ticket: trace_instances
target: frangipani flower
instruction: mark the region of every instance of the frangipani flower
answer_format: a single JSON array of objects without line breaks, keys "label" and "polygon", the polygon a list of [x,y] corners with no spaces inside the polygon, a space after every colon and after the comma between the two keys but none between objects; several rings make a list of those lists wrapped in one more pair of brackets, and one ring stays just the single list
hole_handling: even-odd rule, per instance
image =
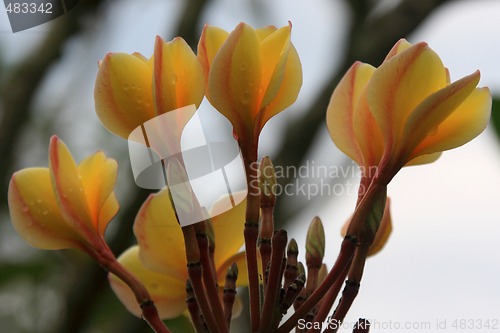
[{"label": "frangipani flower", "polygon": [[113,191],[117,174],[117,164],[115,160],[107,158],[105,154],[100,151],[88,157],[77,165],[67,147],[57,136],[53,136],[50,141],[49,150],[49,168],[27,168],[14,173],[11,179],[8,192],[8,199],[12,224],[20,236],[33,247],[49,250],[71,248],[79,249],[93,255],[108,249],[104,241],[104,233],[108,224],[118,211],[119,205]]},{"label": "frangipani flower", "polygon": [[290,40],[291,34],[291,24],[278,29],[273,26],[259,29],[255,29],[245,23],[241,23],[230,33],[215,27],[205,25],[198,47],[198,56],[202,65],[207,85],[206,95],[212,105],[232,123],[236,136],[253,144],[257,141],[260,132],[268,120],[295,102],[302,84],[302,71],[298,54]]},{"label": "frangipani flower", "polygon": [[[187,265],[184,242],[181,228],[177,221],[169,199],[169,192],[167,188],[149,197],[139,211],[134,224],[134,232],[138,241],[138,245],[131,247],[119,257],[118,261],[122,264],[143,282],[148,290],[157,308],[162,319],[174,318],[182,314],[186,309],[186,282],[188,278]],[[247,278],[245,258],[245,252],[238,252],[244,241],[243,236],[244,222],[245,200],[234,208],[227,211],[225,205],[226,201],[220,201],[215,204],[211,212],[216,244],[214,261],[219,286],[223,286],[227,269],[235,262],[238,266],[239,273],[237,282],[239,286],[247,284]],[[110,283],[117,296],[131,313],[140,316],[141,311],[129,289],[113,275],[109,275]]]},{"label": "frangipani flower", "polygon": [[327,112],[327,126],[334,142],[340,149],[361,166],[367,167],[376,166],[389,181],[399,169],[405,165],[427,163],[436,160],[442,151],[458,147],[471,140],[482,132],[486,126],[491,112],[491,98],[488,88],[476,88],[480,75],[478,71],[452,83],[448,72],[438,55],[423,42],[413,45],[402,39],[393,47],[380,67],[376,68],[364,63],[356,62],[343,77],[333,93]]},{"label": "frangipani flower", "polygon": [[137,127],[157,116],[176,109],[194,104],[197,108],[203,99],[205,86],[202,68],[196,56],[184,40],[179,37],[175,38],[170,42],[165,42],[157,35],[155,45],[154,54],[149,60],[140,54],[108,53],[100,64],[96,80],[94,93],[96,112],[103,125],[110,131],[125,138]]}]

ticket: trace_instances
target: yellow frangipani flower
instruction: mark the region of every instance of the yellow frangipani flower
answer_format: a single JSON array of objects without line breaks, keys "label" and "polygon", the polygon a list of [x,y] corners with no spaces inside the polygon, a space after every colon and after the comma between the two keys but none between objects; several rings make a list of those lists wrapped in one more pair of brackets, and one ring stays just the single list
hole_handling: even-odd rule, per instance
[{"label": "yellow frangipani flower", "polygon": [[263,127],[269,119],[294,103],[297,98],[302,82],[302,71],[298,54],[290,40],[291,36],[291,24],[278,29],[273,26],[259,29],[255,29],[245,23],[241,23],[230,33],[212,26],[205,26],[198,47],[198,57],[202,65],[207,85],[206,95],[212,105],[232,123],[236,136],[251,143],[255,143]]},{"label": "yellow frangipani flower", "polygon": [[178,37],[169,42],[165,42],[157,35],[153,55],[149,60],[140,54],[108,53],[100,64],[96,80],[94,93],[96,112],[103,125],[110,131],[125,138],[137,127],[157,116],[176,109],[194,104],[198,108],[203,98],[205,89],[202,68],[196,56],[184,40]]},{"label": "yellow frangipani flower", "polygon": [[[150,196],[143,205],[138,213],[134,225],[134,231],[139,245],[130,247],[117,260],[142,281],[148,290],[157,308],[162,319],[174,318],[182,314],[186,309],[186,282],[188,278],[186,254],[182,231],[170,202],[168,189],[164,189],[159,192]],[[214,261],[219,286],[223,287],[227,269],[235,262],[238,266],[239,273],[237,282],[238,286],[247,285],[247,279],[245,252],[238,252],[243,243],[244,215],[246,204],[245,200],[235,207],[226,211],[227,201],[222,200],[215,203],[211,213],[216,242]],[[141,310],[129,288],[114,276],[110,274],[109,278],[112,287],[118,297],[128,310],[137,316],[141,315]]]},{"label": "yellow frangipani flower", "polygon": [[488,88],[476,88],[480,75],[478,71],[452,83],[447,70],[438,55],[423,42],[413,45],[402,39],[393,47],[380,67],[376,68],[368,64],[357,62],[352,66],[341,80],[332,95],[327,113],[327,125],[332,139],[341,150],[360,165],[365,167],[378,166],[379,172],[383,172],[389,181],[403,165],[427,163],[436,160],[442,151],[458,147],[468,142],[481,133],[487,125],[491,110],[491,98]]},{"label": "yellow frangipani flower", "polygon": [[104,241],[104,233],[108,224],[118,211],[119,205],[113,191],[117,174],[117,164],[115,160],[107,158],[105,154],[100,151],[88,157],[77,165],[67,147],[57,136],[53,136],[50,141],[49,150],[49,168],[27,168],[14,173],[11,179],[8,192],[8,200],[12,224],[20,236],[28,243],[34,247],[51,250],[56,249],[74,248],[82,250],[92,255],[108,249]]}]

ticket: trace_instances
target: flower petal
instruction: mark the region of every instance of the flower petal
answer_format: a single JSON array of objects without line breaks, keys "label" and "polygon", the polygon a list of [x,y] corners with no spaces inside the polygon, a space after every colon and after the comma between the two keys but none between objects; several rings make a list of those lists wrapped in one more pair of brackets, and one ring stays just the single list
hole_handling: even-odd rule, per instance
[{"label": "flower petal", "polygon": [[[94,224],[94,229],[98,230],[101,235],[103,235],[107,225],[117,212],[119,207],[113,192],[117,175],[117,163],[114,159],[107,158],[104,152],[100,151],[83,160],[78,166],[78,170],[88,206],[90,211],[91,219]],[[105,216],[106,220],[103,220]]]},{"label": "flower petal", "polygon": [[410,166],[426,164],[432,163],[436,161],[442,154],[442,152],[437,152],[435,153],[420,155],[412,159],[407,163],[406,162],[405,166]]},{"label": "flower petal", "polygon": [[271,25],[264,27],[255,29],[255,30],[260,41],[262,41],[271,34],[277,30],[277,27],[273,25]]},{"label": "flower petal", "polygon": [[182,231],[176,219],[175,214],[170,202],[168,189],[164,189],[159,192],[149,196],[140,209],[136,217],[134,224],[134,232],[141,249],[140,253],[140,257],[145,267],[153,270],[176,278],[180,280],[185,281],[187,277],[187,263],[185,253],[185,248]]},{"label": "flower petal", "polygon": [[205,83],[208,87],[208,80],[209,72],[214,58],[217,53],[222,45],[226,40],[230,33],[220,28],[208,25],[205,25],[200,38],[197,50],[197,56],[200,63],[203,69],[205,79]]},{"label": "flower petal", "polygon": [[329,133],[332,139],[339,149],[360,165],[363,165],[363,160],[354,129],[354,114],[358,106],[361,96],[367,85],[375,70],[373,66],[359,62],[356,62],[347,72],[336,87],[331,97],[327,110],[326,121]]},{"label": "flower petal", "polygon": [[398,54],[406,50],[412,46],[413,45],[406,40],[407,39],[401,38],[392,48],[387,55],[384,61],[384,62],[388,60]]},{"label": "flower petal", "polygon": [[52,136],[50,140],[49,149],[49,168],[55,196],[59,204],[61,214],[68,224],[77,230],[87,233],[90,230],[97,230],[96,225],[93,223],[82,181],[78,168],[71,154],[65,144],[56,136]]},{"label": "flower petal", "polygon": [[105,57],[100,66],[95,85],[94,95],[96,112],[100,120],[108,130],[126,139],[133,129],[155,116],[153,103],[151,82],[152,78],[152,70],[148,64],[141,58],[137,56],[121,53],[109,53]]},{"label": "flower petal", "polygon": [[385,144],[383,135],[373,115],[370,110],[367,99],[367,90],[365,89],[361,96],[354,113],[353,119],[355,136],[360,148],[363,164],[366,168],[366,170],[370,170],[369,166],[374,166],[378,165],[382,158],[386,146]]},{"label": "flower petal", "polygon": [[[174,318],[182,314],[186,307],[185,302],[185,282],[174,277],[152,271],[144,267],[139,257],[139,246],[133,246],[124,252],[117,260],[142,282],[150,294],[153,301],[159,313],[160,319],[169,319]],[[110,273],[108,277],[111,287],[117,296],[130,313],[140,317],[142,312],[133,293],[126,284]]]},{"label": "flower petal", "polygon": [[[235,202],[241,202],[234,207],[228,210],[227,201],[222,199],[215,203],[210,212],[215,235],[215,241],[216,245],[215,250],[215,265],[218,267],[241,248],[244,242],[244,238],[243,234],[245,221],[246,199],[242,199],[246,192],[239,192],[234,194],[235,198]],[[223,212],[219,214],[218,212]]]},{"label": "flower petal", "polygon": [[203,72],[200,62],[187,43],[180,37],[175,38],[170,42],[166,43],[157,35],[155,44],[154,59],[153,92],[156,112],[158,115],[186,106],[193,104],[199,106],[203,98],[205,90]]},{"label": "flower petal", "polygon": [[302,83],[302,66],[297,52],[293,44],[290,44],[286,65],[284,71],[284,76],[278,91],[273,100],[265,107],[259,121],[258,128],[260,131],[268,120],[294,103],[298,96]]},{"label": "flower petal", "polygon": [[244,133],[244,129],[253,127],[253,120],[259,111],[260,101],[261,73],[262,65],[260,41],[254,29],[245,23],[240,23],[230,34],[213,60],[212,66],[210,71],[208,83],[209,96],[211,104],[231,122],[237,133]]},{"label": "flower petal", "polygon": [[261,88],[263,93],[261,97],[260,108],[261,109],[268,105],[276,96],[283,82],[290,46],[291,24],[288,25],[281,28],[272,33],[261,42],[262,64]]},{"label": "flower petal", "polygon": [[[422,154],[426,154],[444,150],[442,149],[436,150],[432,149],[422,150],[423,149],[413,150],[427,137],[432,138],[437,132],[439,127],[453,112],[475,89],[479,81],[480,75],[478,71],[451,84],[432,95],[428,98],[411,114],[406,123],[401,141],[402,146],[410,154],[410,159]],[[483,130],[489,117],[489,111],[484,108],[478,114],[475,109],[476,105],[488,99],[486,98],[474,102],[458,118],[454,117],[451,121],[452,124],[463,119],[473,121],[475,115],[479,116],[479,121],[485,125],[478,132],[473,130],[476,136]],[[447,145],[443,140],[445,138],[441,135],[433,140],[435,148],[444,147]],[[463,137],[467,139],[469,132],[464,132]],[[464,131],[460,128],[453,128],[460,132]],[[448,144],[449,149],[456,147]],[[486,120],[484,116],[487,111],[487,115]],[[470,139],[460,144],[462,144],[470,140]],[[463,122],[459,124],[465,125]],[[458,137],[462,137],[460,133]],[[471,129],[474,129],[474,124]],[[472,117],[467,116],[472,115]]]},{"label": "flower petal", "polygon": [[426,43],[418,43],[387,60],[375,71],[367,87],[367,100],[373,115],[381,129],[386,145],[386,152],[390,153],[397,144],[402,132],[406,120],[413,110],[426,98],[446,85],[446,71],[438,55],[428,47]]},{"label": "flower petal", "polygon": [[70,248],[79,248],[79,236],[75,234],[74,230],[66,223],[59,212],[59,208],[54,194],[52,188],[49,171],[47,168],[28,168],[16,172],[12,177],[9,185],[8,194],[8,201],[11,221],[18,234],[30,245],[37,248],[50,250]]},{"label": "flower petal", "polygon": [[462,145],[476,137],[485,129],[490,117],[492,100],[488,88],[477,88],[439,125],[436,132],[432,135],[426,137],[417,147],[412,155],[427,153],[437,151],[442,151],[454,148]]}]

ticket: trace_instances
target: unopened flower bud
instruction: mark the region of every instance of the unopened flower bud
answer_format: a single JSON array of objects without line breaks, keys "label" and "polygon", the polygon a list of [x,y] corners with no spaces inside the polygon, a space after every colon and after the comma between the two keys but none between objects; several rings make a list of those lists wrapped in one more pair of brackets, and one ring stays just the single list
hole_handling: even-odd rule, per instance
[{"label": "unopened flower bud", "polygon": [[325,235],[323,226],[321,221],[319,217],[314,217],[309,227],[306,239],[306,262],[308,267],[315,267],[319,268],[321,265],[323,260],[325,248]]},{"label": "unopened flower bud", "polygon": [[276,199],[275,195],[276,181],[274,167],[271,160],[268,156],[264,156],[261,160],[259,167],[259,181],[260,193],[261,207],[274,207]]},{"label": "unopened flower bud", "polygon": [[[378,230],[375,235],[372,243],[370,247],[368,252],[368,256],[374,255],[380,251],[384,246],[387,242],[392,231],[392,220],[390,212],[390,198],[386,198],[385,205]],[[344,225],[341,230],[341,236],[345,237],[351,218],[349,218]]]}]

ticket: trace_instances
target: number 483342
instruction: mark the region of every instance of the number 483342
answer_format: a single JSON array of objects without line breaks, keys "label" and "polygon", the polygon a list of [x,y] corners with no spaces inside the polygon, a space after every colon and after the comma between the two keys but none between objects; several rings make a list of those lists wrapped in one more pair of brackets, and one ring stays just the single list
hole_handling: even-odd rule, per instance
[{"label": "number 483342", "polygon": [[488,319],[484,320],[480,319],[455,319],[452,324],[452,328],[459,330],[476,330],[481,329],[498,330],[499,328],[499,319]]},{"label": "number 483342", "polygon": [[6,7],[7,13],[21,14],[25,14],[32,13],[30,14],[39,13],[52,14],[52,3],[39,3],[41,4],[35,3],[9,3]]}]

